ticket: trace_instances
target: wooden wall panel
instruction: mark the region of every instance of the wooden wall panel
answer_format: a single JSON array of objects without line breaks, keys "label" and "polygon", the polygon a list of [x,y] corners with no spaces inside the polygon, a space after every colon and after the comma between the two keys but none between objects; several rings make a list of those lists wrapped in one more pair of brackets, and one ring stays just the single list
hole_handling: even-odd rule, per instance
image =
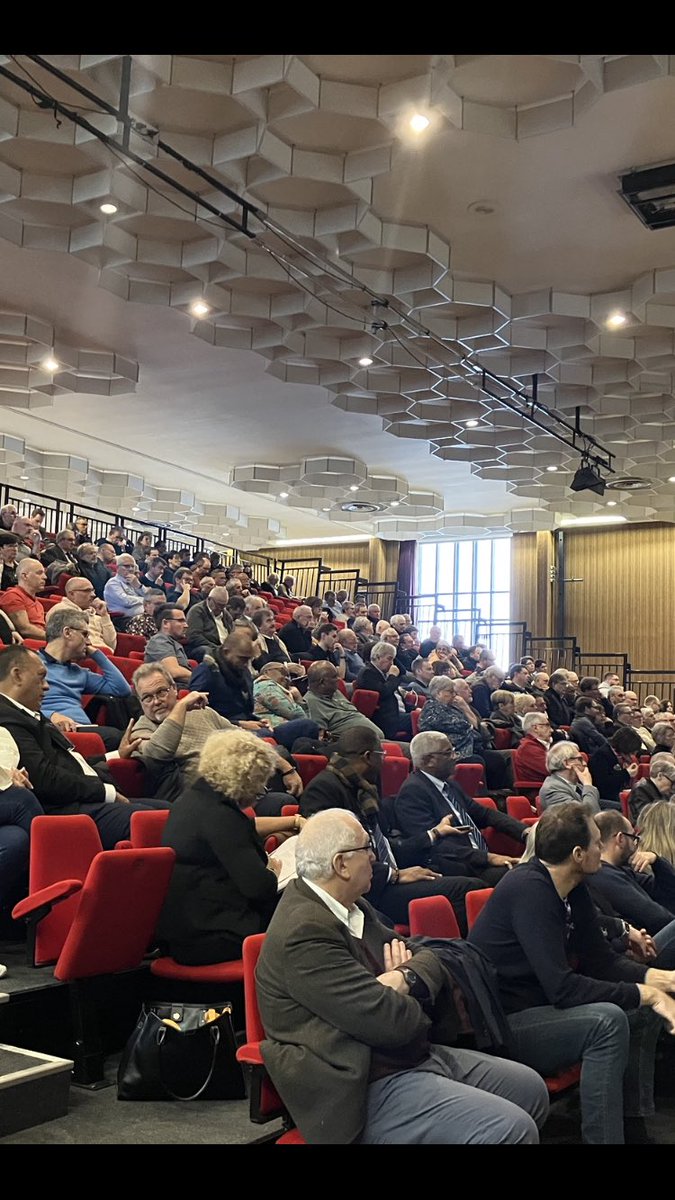
[{"label": "wooden wall panel", "polygon": [[663,524],[639,524],[620,528],[565,531],[565,577],[583,577],[583,583],[567,584],[565,590],[566,612],[566,633],[575,635],[584,653],[603,651],[627,652],[634,670],[675,667],[675,623],[673,619],[673,602],[675,595],[675,526]]},{"label": "wooden wall panel", "polygon": [[387,541],[377,538],[373,538],[368,541],[353,543],[338,543],[327,545],[310,545],[299,547],[271,547],[260,553],[267,553],[286,560],[319,557],[327,567],[339,570],[358,569],[363,577],[375,581],[396,579],[398,565],[399,541]]}]

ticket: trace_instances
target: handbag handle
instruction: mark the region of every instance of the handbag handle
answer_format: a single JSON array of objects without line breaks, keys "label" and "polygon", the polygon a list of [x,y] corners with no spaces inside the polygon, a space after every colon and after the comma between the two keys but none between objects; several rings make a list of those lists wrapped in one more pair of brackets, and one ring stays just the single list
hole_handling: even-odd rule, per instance
[{"label": "handbag handle", "polygon": [[184,1101],[190,1101],[198,1099],[207,1088],[212,1078],[215,1069],[217,1054],[220,1038],[220,1030],[215,1026],[209,1029],[209,1035],[213,1043],[213,1051],[211,1063],[206,1080],[196,1092],[187,1096],[182,1096],[174,1092],[167,1084],[162,1073],[161,1049],[166,1037],[166,1026],[162,1025],[157,1029],[157,1043],[159,1051],[158,1059],[160,1080],[167,1093],[174,1099]]}]

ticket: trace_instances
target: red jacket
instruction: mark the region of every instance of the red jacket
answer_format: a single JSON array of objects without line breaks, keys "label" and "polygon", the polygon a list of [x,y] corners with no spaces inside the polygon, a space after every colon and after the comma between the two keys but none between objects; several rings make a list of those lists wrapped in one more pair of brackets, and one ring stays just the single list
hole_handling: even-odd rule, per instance
[{"label": "red jacket", "polygon": [[531,782],[538,785],[542,784],[547,776],[546,764],[547,748],[537,739],[530,735],[525,735],[521,741],[514,755],[514,779]]}]

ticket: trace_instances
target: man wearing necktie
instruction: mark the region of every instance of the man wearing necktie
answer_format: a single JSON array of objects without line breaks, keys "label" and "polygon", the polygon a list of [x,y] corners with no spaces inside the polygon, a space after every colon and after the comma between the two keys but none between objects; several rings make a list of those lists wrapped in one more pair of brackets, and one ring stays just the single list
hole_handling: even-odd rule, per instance
[{"label": "man wearing necktie", "polygon": [[490,827],[521,843],[525,840],[528,826],[496,809],[489,808],[469,798],[452,779],[456,758],[450,739],[444,734],[431,731],[419,734],[412,741],[410,747],[414,770],[403,785],[395,801],[396,826],[407,838],[418,834],[449,815],[457,832],[436,842],[432,848],[432,862],[447,875],[454,874],[481,878],[487,886],[494,886],[519,858],[490,852],[483,831]]}]

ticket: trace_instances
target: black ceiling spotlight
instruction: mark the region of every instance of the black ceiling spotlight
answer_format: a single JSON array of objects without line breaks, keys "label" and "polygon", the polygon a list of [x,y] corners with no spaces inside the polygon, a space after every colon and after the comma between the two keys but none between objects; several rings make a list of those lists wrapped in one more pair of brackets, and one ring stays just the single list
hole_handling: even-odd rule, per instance
[{"label": "black ceiling spotlight", "polygon": [[570,485],[571,489],[576,492],[580,491],[589,490],[601,496],[604,495],[606,485],[604,480],[597,469],[591,465],[589,460],[582,458],[581,465],[576,472]]},{"label": "black ceiling spotlight", "polygon": [[634,171],[620,176],[620,195],[647,228],[654,230],[675,225],[675,162]]}]

